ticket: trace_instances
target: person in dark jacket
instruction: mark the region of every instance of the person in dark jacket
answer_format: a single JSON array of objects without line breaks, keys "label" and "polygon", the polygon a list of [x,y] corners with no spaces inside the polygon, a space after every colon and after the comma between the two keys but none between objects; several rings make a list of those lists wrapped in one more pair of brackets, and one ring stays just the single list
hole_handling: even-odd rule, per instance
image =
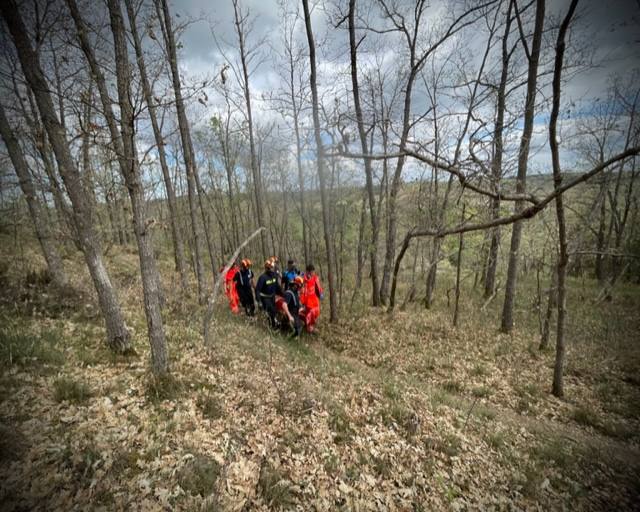
[{"label": "person in dark jacket", "polygon": [[246,258],[241,261],[240,268],[234,276],[234,280],[239,297],[240,302],[246,314],[251,317],[255,315],[255,305],[253,289],[255,288],[254,275],[251,269],[252,261]]},{"label": "person in dark jacket", "polygon": [[299,315],[301,304],[298,292],[304,283],[302,276],[296,276],[289,284],[289,288],[284,293],[284,301],[286,305],[284,309],[287,314],[290,328],[293,330],[293,336],[298,337],[301,331],[302,323]]},{"label": "person in dark jacket", "polygon": [[276,315],[276,310],[275,299],[276,295],[282,295],[282,290],[277,276],[274,270],[274,262],[270,259],[264,262],[265,271],[259,278],[256,285],[256,296],[262,307],[268,315],[271,327],[277,328]]},{"label": "person in dark jacket", "polygon": [[295,278],[295,277],[300,275],[301,273],[296,267],[293,259],[289,259],[287,263],[287,267],[282,276],[282,284],[283,290],[287,290]]}]

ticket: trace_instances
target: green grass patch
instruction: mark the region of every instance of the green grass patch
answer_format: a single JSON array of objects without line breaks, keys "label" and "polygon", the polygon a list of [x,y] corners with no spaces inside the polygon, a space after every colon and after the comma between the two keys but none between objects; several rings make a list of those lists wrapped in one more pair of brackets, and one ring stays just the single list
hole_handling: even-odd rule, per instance
[{"label": "green grass patch", "polygon": [[164,400],[173,400],[179,397],[183,393],[184,389],[183,383],[170,373],[162,377],[156,377],[152,375],[149,375],[145,389],[147,398],[152,402],[158,402]]},{"label": "green grass patch", "polygon": [[464,391],[464,384],[459,381],[451,379],[444,382],[442,386],[444,390],[450,393],[459,394]]},{"label": "green grass patch", "polygon": [[461,452],[462,444],[460,438],[453,434],[448,434],[441,438],[427,438],[425,441],[425,448],[431,451],[435,451],[443,454],[449,457],[455,457]]},{"label": "green grass patch", "polygon": [[201,454],[197,454],[187,462],[180,470],[177,474],[177,479],[180,486],[187,492],[204,497],[209,496],[214,491],[214,487],[221,472],[220,464],[216,460],[209,456]]},{"label": "green grass patch", "polygon": [[597,429],[599,429],[601,424],[597,415],[594,410],[587,406],[582,405],[573,409],[571,415],[572,419],[581,425]]},{"label": "green grass patch", "polygon": [[537,445],[533,446],[530,450],[531,457],[536,460],[545,465],[552,464],[556,465],[559,469],[566,469],[575,463],[576,459],[566,444],[560,438],[552,438],[550,441]]},{"label": "green grass patch", "polygon": [[85,403],[92,396],[92,392],[89,386],[83,382],[64,377],[61,377],[54,381],[53,385],[54,399],[58,402],[67,401],[71,403],[80,404]]},{"label": "green grass patch", "polygon": [[214,396],[210,394],[203,395],[199,396],[196,401],[196,405],[202,413],[204,418],[212,420],[216,420],[224,416],[224,408],[219,399]]},{"label": "green grass patch", "polygon": [[477,398],[485,398],[491,395],[492,392],[491,389],[486,386],[477,386],[472,389],[472,395]]},{"label": "green grass patch", "polygon": [[281,468],[267,462],[262,465],[258,482],[260,492],[267,506],[270,510],[279,509],[283,509],[290,507],[294,504],[294,495],[291,484],[287,477],[286,473]]},{"label": "green grass patch", "polygon": [[23,366],[39,364],[57,366],[62,365],[65,361],[65,357],[62,351],[58,347],[58,342],[60,335],[57,330],[45,330],[40,335],[36,335],[23,332],[20,329],[13,327],[7,328],[0,328],[0,365],[5,366],[18,365]]},{"label": "green grass patch", "polygon": [[334,441],[336,444],[347,443],[352,439],[354,432],[350,419],[344,408],[337,404],[334,404],[329,411],[328,423],[329,427],[334,433]]}]

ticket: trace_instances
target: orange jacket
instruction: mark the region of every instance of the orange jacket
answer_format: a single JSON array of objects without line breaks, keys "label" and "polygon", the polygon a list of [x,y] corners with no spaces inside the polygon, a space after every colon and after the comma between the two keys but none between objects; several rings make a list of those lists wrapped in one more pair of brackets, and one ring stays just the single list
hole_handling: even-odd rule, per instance
[{"label": "orange jacket", "polygon": [[320,298],[324,293],[318,277],[316,274],[310,274],[306,273],[303,275],[304,285],[300,294],[300,300],[302,304],[309,309],[314,308],[319,308],[320,304]]}]

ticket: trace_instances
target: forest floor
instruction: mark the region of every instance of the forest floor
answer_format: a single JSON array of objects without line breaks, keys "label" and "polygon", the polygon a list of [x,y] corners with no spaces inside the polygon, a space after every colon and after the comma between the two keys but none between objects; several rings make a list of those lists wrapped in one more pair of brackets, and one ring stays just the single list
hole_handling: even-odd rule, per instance
[{"label": "forest floor", "polygon": [[[590,282],[571,281],[568,363],[564,401],[549,395],[554,352],[540,350],[531,299],[521,299],[516,332],[511,336],[497,334],[498,304],[481,311],[482,299],[469,292],[462,302],[461,326],[453,328],[444,292],[432,311],[413,303],[392,317],[370,308],[354,307],[336,327],[322,322],[319,335],[297,341],[268,333],[259,322],[230,315],[222,305],[216,313],[213,347],[204,348],[201,335],[201,310],[190,301],[167,292],[165,318],[172,368],[171,378],[156,382],[149,373],[149,354],[136,255],[127,252],[110,255],[110,264],[135,341],[137,356],[115,357],[104,348],[102,326],[83,271],[74,273],[74,292],[59,299],[15,262],[3,269],[0,316],[0,510],[456,510],[479,509],[510,510],[632,510],[640,504],[640,287],[620,287],[611,303],[593,304],[596,291]],[[175,282],[165,281],[165,290],[176,289]],[[171,275],[168,263],[162,264],[165,276]],[[26,253],[22,261],[37,260]]]}]

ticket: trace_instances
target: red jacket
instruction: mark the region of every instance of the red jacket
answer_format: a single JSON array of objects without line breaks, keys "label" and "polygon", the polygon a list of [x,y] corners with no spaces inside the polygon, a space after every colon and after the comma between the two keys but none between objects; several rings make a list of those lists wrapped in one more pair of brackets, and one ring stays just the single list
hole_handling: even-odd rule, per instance
[{"label": "red jacket", "polygon": [[314,308],[319,308],[320,304],[320,298],[324,293],[318,277],[316,274],[310,274],[306,273],[303,275],[304,285],[300,294],[300,300],[302,304],[309,309]]}]

